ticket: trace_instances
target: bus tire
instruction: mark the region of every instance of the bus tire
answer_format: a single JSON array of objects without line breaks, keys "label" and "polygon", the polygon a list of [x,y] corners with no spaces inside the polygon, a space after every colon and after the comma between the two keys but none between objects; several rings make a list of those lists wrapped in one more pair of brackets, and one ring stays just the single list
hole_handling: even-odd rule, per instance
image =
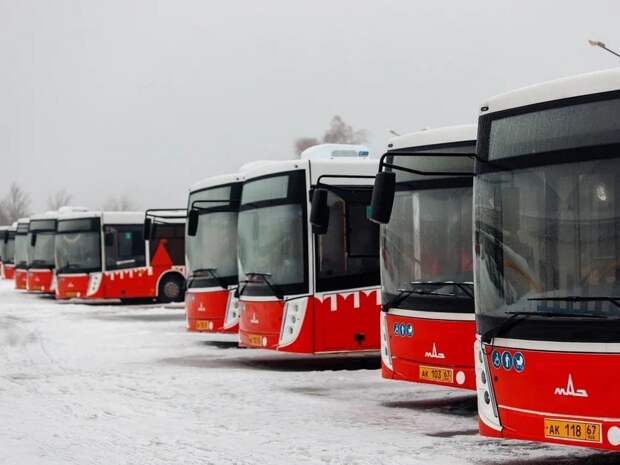
[{"label": "bus tire", "polygon": [[161,278],[158,289],[158,294],[157,298],[159,302],[166,303],[183,301],[184,297],[184,280],[179,274],[167,274]]}]

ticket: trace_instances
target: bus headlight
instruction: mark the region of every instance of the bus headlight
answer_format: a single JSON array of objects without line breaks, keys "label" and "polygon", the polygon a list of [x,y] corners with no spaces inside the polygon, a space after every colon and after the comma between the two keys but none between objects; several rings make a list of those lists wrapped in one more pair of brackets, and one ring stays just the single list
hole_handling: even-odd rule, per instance
[{"label": "bus headlight", "polygon": [[235,297],[235,289],[229,291],[229,293],[223,326],[224,329],[228,329],[238,324],[240,315],[240,304],[239,299]]},{"label": "bus headlight", "polygon": [[382,361],[386,367],[393,371],[393,367],[390,348],[389,339],[387,319],[387,312],[381,311],[380,314],[380,320],[381,342],[381,357]]},{"label": "bus headlight", "polygon": [[476,379],[478,413],[481,421],[490,428],[501,432],[502,428],[499,417],[493,389],[492,378],[491,378],[486,356],[479,338],[477,338],[474,347],[474,352]]},{"label": "bus headlight", "polygon": [[294,342],[299,335],[305,316],[308,298],[304,297],[286,302],[284,309],[284,313],[281,328],[279,342],[279,346],[285,346]]},{"label": "bus headlight", "polygon": [[89,278],[89,282],[87,292],[87,296],[91,296],[97,293],[100,287],[102,279],[102,273],[90,273]]}]

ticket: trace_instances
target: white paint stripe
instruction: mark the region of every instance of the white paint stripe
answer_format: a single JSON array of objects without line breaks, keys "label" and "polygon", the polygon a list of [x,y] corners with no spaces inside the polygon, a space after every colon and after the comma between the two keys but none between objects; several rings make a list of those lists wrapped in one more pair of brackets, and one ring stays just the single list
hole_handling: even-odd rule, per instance
[{"label": "white paint stripe", "polygon": [[620,354],[620,343],[590,343],[582,342],[550,341],[524,340],[504,338],[494,338],[493,346],[499,346],[509,348],[530,350],[539,351],[565,352],[588,353],[609,353]]},{"label": "white paint stripe", "polygon": [[387,314],[408,317],[414,317],[423,319],[461,321],[475,321],[475,313],[460,313],[438,312],[424,311],[394,308],[390,308]]},{"label": "white paint stripe", "polygon": [[551,419],[560,419],[564,418],[574,420],[580,420],[585,422],[592,421],[615,422],[620,422],[620,418],[606,417],[590,417],[574,415],[570,415],[562,413],[547,412],[524,409],[503,405],[499,405],[499,408],[513,411],[521,413],[531,414],[541,416],[550,417],[554,417]]}]

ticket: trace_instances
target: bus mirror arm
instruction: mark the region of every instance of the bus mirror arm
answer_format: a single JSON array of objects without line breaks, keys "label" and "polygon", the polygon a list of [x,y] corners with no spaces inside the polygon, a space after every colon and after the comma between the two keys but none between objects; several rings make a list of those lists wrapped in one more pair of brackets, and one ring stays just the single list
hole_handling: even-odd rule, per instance
[{"label": "bus mirror arm", "polygon": [[189,236],[192,237],[196,236],[199,220],[199,213],[197,209],[191,208],[188,212],[188,225],[187,227]]},{"label": "bus mirror arm", "polygon": [[33,232],[31,236],[30,244],[33,248],[36,244],[37,238],[37,236],[36,232]]}]

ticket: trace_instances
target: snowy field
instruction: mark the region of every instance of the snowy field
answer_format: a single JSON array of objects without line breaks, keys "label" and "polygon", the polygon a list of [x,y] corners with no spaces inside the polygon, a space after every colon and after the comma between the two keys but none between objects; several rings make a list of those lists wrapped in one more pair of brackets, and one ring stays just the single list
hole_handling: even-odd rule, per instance
[{"label": "snowy field", "polygon": [[620,463],[620,455],[522,442],[487,440],[477,435],[475,400],[470,393],[381,380],[377,358],[303,358],[257,350],[237,350],[233,337],[186,334],[183,307],[66,304],[14,291],[10,282],[0,281],[0,463],[14,465],[45,464],[249,464],[253,465],[304,464],[582,464],[595,465]]}]

